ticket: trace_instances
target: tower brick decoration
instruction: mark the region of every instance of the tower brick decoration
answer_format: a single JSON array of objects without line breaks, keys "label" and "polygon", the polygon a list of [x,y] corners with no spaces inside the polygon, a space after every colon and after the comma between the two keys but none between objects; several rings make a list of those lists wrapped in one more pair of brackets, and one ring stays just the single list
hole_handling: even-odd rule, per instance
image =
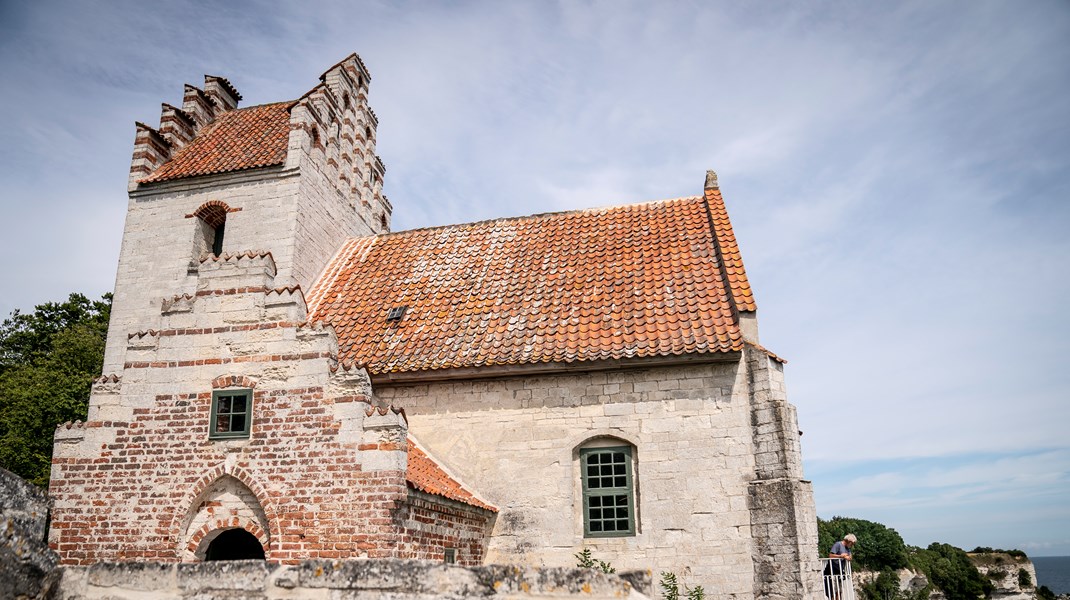
[{"label": "tower brick decoration", "polygon": [[[55,499],[50,541],[65,563],[84,564],[109,560],[196,561],[220,533],[237,528],[251,533],[271,561],[290,562],[311,558],[391,557],[441,559],[448,547],[462,565],[482,562],[486,532],[496,510],[455,483],[437,485],[454,493],[428,493],[429,481],[451,481],[444,471],[408,478],[408,426],[404,413],[375,400],[365,370],[338,360],[336,335],[329,324],[309,322],[303,292],[343,236],[383,231],[391,208],[381,192],[383,166],[373,154],[375,117],[366,106],[367,70],[355,55],[329,69],[315,88],[298,101],[237,109],[241,97],[226,79],[207,76],[204,91],[187,85],[182,109],[164,105],[159,131],[139,124],[132,170],[131,197],[108,345],[108,372],[94,384],[87,422],[63,424],[57,431],[50,492]],[[213,393],[248,389],[253,423],[247,437],[227,439],[211,438]],[[214,255],[203,235],[226,222],[224,253]],[[255,153],[219,147],[222,137],[241,147],[245,138],[257,138]]]}]

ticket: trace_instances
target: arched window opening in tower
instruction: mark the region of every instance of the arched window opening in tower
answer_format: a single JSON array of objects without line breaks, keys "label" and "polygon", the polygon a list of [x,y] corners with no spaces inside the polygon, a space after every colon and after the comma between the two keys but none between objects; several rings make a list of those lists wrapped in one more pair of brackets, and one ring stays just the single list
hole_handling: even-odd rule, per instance
[{"label": "arched window opening in tower", "polygon": [[201,206],[194,214],[205,224],[203,231],[205,246],[211,249],[211,254],[217,257],[223,253],[223,245],[227,215],[229,208],[226,204],[218,201],[211,201]]}]

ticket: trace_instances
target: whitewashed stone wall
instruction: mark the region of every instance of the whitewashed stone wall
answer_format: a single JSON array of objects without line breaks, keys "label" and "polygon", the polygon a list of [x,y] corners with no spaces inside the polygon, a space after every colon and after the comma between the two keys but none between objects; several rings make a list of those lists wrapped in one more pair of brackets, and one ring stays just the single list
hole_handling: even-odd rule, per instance
[{"label": "whitewashed stone wall", "polygon": [[[748,507],[748,483],[754,477],[749,400],[734,390],[743,388],[745,373],[738,362],[705,365],[477,381],[458,381],[406,386],[375,386],[377,396],[408,411],[411,432],[434,454],[443,458],[459,477],[502,509],[488,547],[488,561],[544,566],[575,565],[574,553],[588,546],[597,557],[623,569],[649,568],[675,571],[685,582],[700,584],[720,598],[753,598],[754,576],[751,553],[751,517]],[[582,443],[602,436],[617,438],[635,447],[638,533],[633,537],[583,539],[582,496],[577,449]]]},{"label": "whitewashed stone wall", "polygon": [[103,373],[120,373],[123,366],[127,334],[139,330],[159,329],[161,321],[162,299],[196,292],[196,270],[203,253],[201,220],[195,217],[187,217],[208,201],[221,201],[237,211],[227,214],[224,253],[257,249],[270,250],[279,270],[277,285],[292,285],[293,244],[282,243],[292,229],[298,188],[296,177],[285,175],[277,168],[250,174],[233,174],[161,184],[150,191],[131,191],[116,279],[112,312]]}]

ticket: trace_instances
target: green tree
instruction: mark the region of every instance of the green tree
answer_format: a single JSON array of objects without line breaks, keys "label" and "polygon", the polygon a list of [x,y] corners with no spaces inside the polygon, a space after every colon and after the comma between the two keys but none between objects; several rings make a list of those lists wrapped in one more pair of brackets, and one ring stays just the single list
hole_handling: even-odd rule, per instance
[{"label": "green tree", "polygon": [[863,593],[868,600],[886,600],[900,597],[899,578],[895,571],[890,569],[883,569],[878,576],[878,577],[862,585],[862,589]]},{"label": "green tree", "polygon": [[911,563],[919,570],[925,573],[933,585],[942,591],[948,600],[976,600],[989,595],[994,588],[993,584],[982,576],[963,550],[948,544],[932,543],[925,549],[916,549],[910,556]]},{"label": "green tree", "polygon": [[901,536],[894,530],[882,524],[862,519],[836,516],[829,520],[818,519],[819,543],[819,556],[826,557],[832,545],[849,533],[856,534],[859,543],[852,549],[854,566],[863,568],[874,571],[882,571],[888,569],[899,569],[907,566],[907,557],[906,546]]},{"label": "green tree", "polygon": [[17,310],[0,325],[0,465],[38,485],[47,485],[50,470],[53,434],[55,426],[68,420],[85,419],[92,380],[101,374],[105,341],[111,305],[111,295],[107,294],[100,300],[91,300],[80,294],[73,294],[63,303],[50,302],[37,306],[32,313],[24,314]]}]

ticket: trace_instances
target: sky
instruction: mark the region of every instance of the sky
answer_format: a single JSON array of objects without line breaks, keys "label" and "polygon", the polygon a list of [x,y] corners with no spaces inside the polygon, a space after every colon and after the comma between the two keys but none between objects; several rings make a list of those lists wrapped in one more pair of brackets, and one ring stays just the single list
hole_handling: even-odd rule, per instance
[{"label": "sky", "polygon": [[462,2],[0,2],[0,112],[0,207],[3,211],[0,315],[79,292],[96,297],[112,289],[122,231],[135,120],[158,125],[160,103],[181,104],[182,83],[202,84],[205,73],[229,78],[244,96],[243,106],[297,98],[317,83],[319,74],[351,52],[359,52],[371,71],[370,103],[379,117],[378,152],[388,168],[384,189],[394,207],[394,230],[700,194],[706,169],[716,169],[757,300],[762,343],[785,358],[789,398],[798,408],[806,475],[813,482],[818,514],[872,519],[898,530],[908,543],[1019,548],[1032,555],[1070,555],[1070,319],[1070,4],[1064,1],[776,2]]}]

